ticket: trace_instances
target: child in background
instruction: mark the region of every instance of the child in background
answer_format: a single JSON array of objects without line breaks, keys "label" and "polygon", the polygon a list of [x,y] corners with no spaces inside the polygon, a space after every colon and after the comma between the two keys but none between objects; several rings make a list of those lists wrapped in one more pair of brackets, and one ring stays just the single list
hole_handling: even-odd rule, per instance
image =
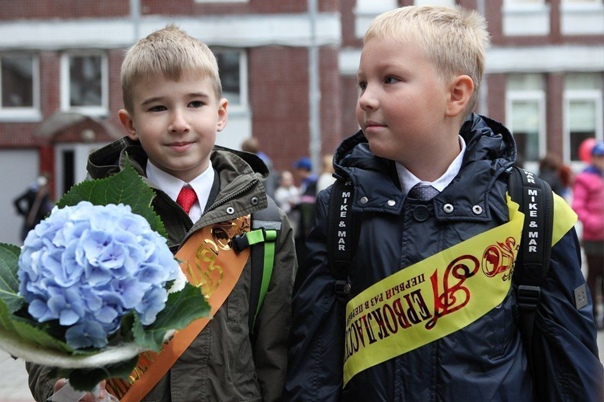
[{"label": "child in background", "polygon": [[[216,135],[226,126],[228,101],[223,98],[216,59],[207,46],[174,26],[168,26],[142,39],[129,50],[122,65],[121,78],[125,109],[119,110],[119,117],[129,135],[93,153],[89,158],[88,171],[92,178],[103,178],[122,170],[127,157],[156,195],[152,205],[162,219],[169,236],[168,245],[176,251],[196,231],[213,224],[244,216],[267,207],[267,197],[261,179],[268,174],[268,169],[258,156],[215,146]],[[281,395],[287,364],[287,342],[290,325],[290,302],[296,263],[292,230],[285,215],[280,211],[282,229],[276,241],[274,270],[263,306],[257,319],[253,341],[248,326],[251,268],[251,258],[246,261],[241,276],[224,303],[164,376],[148,388],[144,401],[278,401]],[[37,401],[43,402],[65,382],[49,376],[49,368],[29,364],[30,388]],[[186,192],[192,202],[186,206],[179,194]],[[92,394],[86,394],[87,400],[92,400]]]},{"label": "child in background", "polygon": [[462,9],[433,6],[409,6],[383,13],[373,21],[364,37],[358,73],[359,96],[355,113],[361,130],[343,142],[336,151],[334,165],[337,179],[352,183],[351,191],[340,196],[347,199],[346,214],[352,214],[352,227],[360,226],[345,287],[337,283],[329,264],[329,189],[320,193],[316,201],[315,224],[307,238],[305,258],[298,271],[294,295],[290,361],[284,401],[430,401],[434,402],[497,401],[530,402],[537,400],[601,401],[603,372],[598,353],[592,306],[580,268],[579,247],[573,226],[576,218],[565,201],[556,196],[551,264],[540,295],[534,330],[533,355],[542,354],[534,370],[544,382],[531,374],[527,351],[515,320],[519,303],[511,271],[524,219],[508,196],[508,169],[514,165],[517,153],[511,133],[497,122],[473,113],[482,79],[489,37],[483,16]]},{"label": "child in background", "polygon": [[280,173],[279,185],[275,193],[275,200],[279,206],[287,214],[291,211],[293,207],[298,204],[299,200],[299,189],[295,186],[293,174],[289,171],[285,170]]},{"label": "child in background", "polygon": [[321,171],[318,178],[317,183],[317,195],[321,191],[325,189],[335,182],[335,178],[333,176],[334,171],[333,166],[333,154],[328,154],[323,156],[322,160],[322,164]]},{"label": "child in background", "polygon": [[[582,244],[586,259],[588,269],[587,276],[587,283],[595,301],[599,293],[604,298],[604,141],[597,141],[591,151],[591,158],[590,165],[576,176],[574,185],[572,206],[582,224]],[[593,311],[599,329],[604,329],[603,319],[598,314],[597,305],[594,301]]]}]

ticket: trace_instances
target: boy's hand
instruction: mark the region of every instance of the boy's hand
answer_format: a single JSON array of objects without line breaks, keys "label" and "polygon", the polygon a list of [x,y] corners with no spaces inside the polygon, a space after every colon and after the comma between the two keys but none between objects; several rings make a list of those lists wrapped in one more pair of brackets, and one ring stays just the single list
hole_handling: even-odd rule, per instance
[{"label": "boy's hand", "polygon": [[49,400],[55,402],[70,402],[74,401],[74,392],[75,394],[75,398],[79,397],[78,402],[117,402],[118,400],[116,397],[108,393],[105,388],[105,381],[99,383],[93,392],[81,392],[73,390],[69,385],[70,390],[63,388],[68,385],[68,379],[58,379],[53,388],[54,393]]}]

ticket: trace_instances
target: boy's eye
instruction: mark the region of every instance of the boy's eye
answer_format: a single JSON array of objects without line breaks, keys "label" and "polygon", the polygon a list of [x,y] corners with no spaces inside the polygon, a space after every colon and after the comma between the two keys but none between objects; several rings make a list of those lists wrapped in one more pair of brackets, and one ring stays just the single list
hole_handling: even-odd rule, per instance
[{"label": "boy's eye", "polygon": [[166,110],[166,107],[161,105],[157,105],[149,108],[149,111],[152,112],[157,112]]},{"label": "boy's eye", "polygon": [[384,83],[387,84],[391,84],[399,81],[396,77],[390,76],[388,76],[384,78]]},{"label": "boy's eye", "polygon": [[198,108],[203,106],[204,104],[204,102],[198,100],[196,101],[192,101],[189,103],[189,107]]},{"label": "boy's eye", "polygon": [[360,90],[365,90],[367,85],[365,81],[359,81],[357,85]]}]

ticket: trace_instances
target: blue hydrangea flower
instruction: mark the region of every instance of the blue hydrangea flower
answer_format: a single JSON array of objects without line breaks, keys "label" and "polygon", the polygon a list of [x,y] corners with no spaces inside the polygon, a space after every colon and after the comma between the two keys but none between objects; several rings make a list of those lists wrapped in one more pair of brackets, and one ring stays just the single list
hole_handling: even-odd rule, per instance
[{"label": "blue hydrangea flower", "polygon": [[162,236],[154,231],[143,217],[132,213],[130,207],[123,204],[99,206],[84,201],[73,207],[55,208],[49,217],[38,224],[27,236],[19,260],[19,292],[28,304],[28,313],[39,322],[55,320],[67,328],[65,336],[67,344],[76,349],[92,347],[101,348],[107,345],[109,336],[117,331],[122,317],[133,311],[144,325],[152,324],[167,302],[166,282],[179,278],[180,269]]}]

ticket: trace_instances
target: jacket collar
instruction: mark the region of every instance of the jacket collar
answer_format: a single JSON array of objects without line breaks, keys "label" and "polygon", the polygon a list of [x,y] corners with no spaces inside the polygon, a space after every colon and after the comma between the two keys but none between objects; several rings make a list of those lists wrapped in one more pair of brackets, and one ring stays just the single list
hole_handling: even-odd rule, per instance
[{"label": "jacket collar", "polygon": [[[445,221],[457,220],[474,221],[491,221],[489,202],[490,191],[497,180],[514,162],[516,158],[515,144],[511,133],[501,124],[491,119],[472,113],[461,127],[460,134],[466,143],[467,147],[460,172],[443,192],[433,199],[437,219]],[[356,191],[353,202],[353,208],[368,212],[375,211],[400,214],[404,203],[404,197],[399,185],[394,162],[377,157],[371,153],[366,139],[361,130],[341,143],[334,156],[335,176],[340,179],[351,180]]]}]

